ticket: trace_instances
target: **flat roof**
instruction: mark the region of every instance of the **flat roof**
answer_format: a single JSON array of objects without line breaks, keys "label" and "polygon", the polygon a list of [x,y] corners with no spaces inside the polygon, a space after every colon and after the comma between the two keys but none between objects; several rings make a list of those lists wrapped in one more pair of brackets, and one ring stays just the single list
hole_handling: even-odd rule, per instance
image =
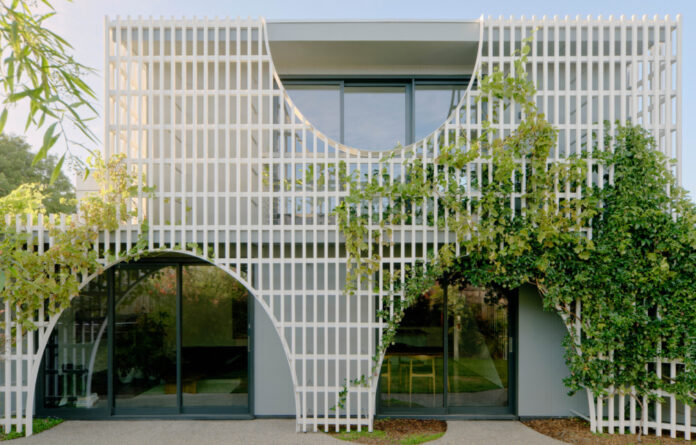
[{"label": "flat roof", "polygon": [[270,48],[276,68],[281,75],[309,76],[322,75],[471,75],[478,50],[481,23],[477,20],[302,20],[295,21],[280,20],[268,20],[267,25]]},{"label": "flat roof", "polygon": [[457,21],[449,20],[445,21],[433,20],[337,20],[287,21],[281,20],[275,21],[267,20],[269,39],[274,42],[287,41],[395,41],[410,42],[414,41],[455,42],[478,42],[479,38],[480,22],[475,20]]}]

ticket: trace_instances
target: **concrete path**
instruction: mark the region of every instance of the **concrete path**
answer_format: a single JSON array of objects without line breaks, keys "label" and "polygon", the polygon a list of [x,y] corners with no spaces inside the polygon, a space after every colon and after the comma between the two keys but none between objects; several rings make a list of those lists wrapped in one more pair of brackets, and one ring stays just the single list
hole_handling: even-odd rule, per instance
[{"label": "concrete path", "polygon": [[544,435],[532,429],[517,421],[447,421],[447,431],[443,437],[435,441],[430,442],[426,444],[439,445],[449,444],[466,445],[495,445],[499,444],[512,445],[560,445],[565,443]]},{"label": "concrete path", "polygon": [[[347,444],[347,442],[335,439],[323,433],[295,433],[294,419],[258,419],[250,421],[121,421],[114,420],[104,421],[67,421],[50,430],[31,437],[12,441],[19,445],[27,444],[114,445],[122,445],[235,444],[251,445],[262,444],[282,445],[309,444]],[[447,433],[443,437],[430,444],[484,445],[504,444],[517,445],[558,445],[563,443],[538,433],[519,422],[511,421],[449,421]]]}]

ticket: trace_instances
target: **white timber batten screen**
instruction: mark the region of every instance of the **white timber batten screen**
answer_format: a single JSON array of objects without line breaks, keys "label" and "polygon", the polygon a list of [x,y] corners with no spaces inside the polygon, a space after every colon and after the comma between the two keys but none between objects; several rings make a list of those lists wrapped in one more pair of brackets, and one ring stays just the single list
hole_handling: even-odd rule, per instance
[{"label": "white timber batten screen", "polygon": [[[148,222],[148,249],[189,252],[202,248],[207,259],[245,284],[272,320],[286,354],[293,384],[298,431],[344,427],[371,428],[376,406],[377,375],[372,375],[366,386],[349,386],[344,409],[334,409],[345,381],[368,374],[384,324],[376,316],[384,295],[370,291],[372,283],[362,283],[354,297],[343,294],[348,259],[332,212],[347,192],[338,175],[339,162],[369,178],[386,165],[392,181],[405,181],[402,160],[414,156],[434,165],[441,146],[478,136],[488,109],[476,101],[476,86],[472,81],[457,108],[436,131],[381,163],[382,154],[345,146],[325,136],[294,106],[275,71],[264,20],[222,19],[122,19],[106,20],[105,132],[106,156],[123,152],[131,168],[145,175],[147,184],[157,187],[153,199],[140,192],[137,202]],[[503,18],[480,19],[480,40],[473,80],[497,68],[510,71],[523,39],[535,34],[526,69],[538,88],[536,103],[559,132],[559,140],[550,157],[557,160],[604,144],[604,122],[612,132],[617,124],[638,123],[652,132],[660,151],[677,160],[674,174],[681,177],[681,18]],[[37,334],[25,335],[5,310],[4,382],[1,387],[5,430],[13,425],[30,433],[36,377],[45,345],[59,315],[48,318],[39,313]],[[658,404],[655,419],[637,419],[634,400],[627,420],[611,398],[605,408],[601,399],[588,398],[593,429],[623,432],[641,427],[671,434],[696,432],[689,407],[666,394],[668,416],[662,417],[663,406]],[[383,271],[393,272],[427,257],[428,252],[455,238],[413,208],[409,221],[393,228],[393,243],[383,257]],[[140,220],[115,232],[103,234],[96,249],[117,251],[136,242]],[[42,220],[17,218],[17,228],[35,233],[39,250],[50,244]],[[475,195],[471,179],[492,172],[481,161],[473,161],[462,173],[470,197]],[[502,132],[512,131],[520,120],[511,106],[497,124]],[[580,190],[559,190],[558,199],[574,199]],[[587,185],[602,182],[602,171],[594,176],[589,168]],[[367,209],[378,218],[382,208],[380,203]],[[436,199],[424,204],[437,208]]]}]

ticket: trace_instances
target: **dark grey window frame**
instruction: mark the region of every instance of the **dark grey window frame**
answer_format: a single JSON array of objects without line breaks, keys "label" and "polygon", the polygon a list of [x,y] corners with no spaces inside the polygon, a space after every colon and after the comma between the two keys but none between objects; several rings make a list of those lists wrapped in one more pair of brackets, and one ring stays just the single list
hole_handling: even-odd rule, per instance
[{"label": "dark grey window frame", "polygon": [[425,77],[417,76],[295,76],[284,76],[281,80],[284,86],[300,85],[309,86],[339,86],[340,126],[340,143],[345,145],[345,88],[355,86],[392,86],[405,87],[405,123],[406,133],[405,145],[416,143],[415,136],[416,125],[415,121],[416,111],[415,91],[417,86],[436,86],[461,85],[465,90],[471,81],[471,76],[429,76]]}]

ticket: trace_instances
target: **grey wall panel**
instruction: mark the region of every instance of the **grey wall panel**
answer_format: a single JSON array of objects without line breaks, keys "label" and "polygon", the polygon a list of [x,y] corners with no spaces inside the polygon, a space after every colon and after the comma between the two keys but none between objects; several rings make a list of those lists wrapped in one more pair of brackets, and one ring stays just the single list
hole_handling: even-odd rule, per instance
[{"label": "grey wall panel", "polygon": [[582,413],[587,412],[587,401],[585,393],[579,393],[572,397],[568,396],[568,391],[562,380],[569,373],[564,360],[564,349],[562,342],[567,331],[560,318],[556,313],[544,311],[540,297],[533,286],[523,286],[519,293],[519,336],[518,367],[518,416],[572,416],[571,410]]},{"label": "grey wall panel", "polygon": [[260,304],[256,300],[254,310],[254,323],[253,330],[254,340],[254,415],[295,415],[295,405],[293,395],[293,386],[288,363],[279,338],[270,319]]}]

